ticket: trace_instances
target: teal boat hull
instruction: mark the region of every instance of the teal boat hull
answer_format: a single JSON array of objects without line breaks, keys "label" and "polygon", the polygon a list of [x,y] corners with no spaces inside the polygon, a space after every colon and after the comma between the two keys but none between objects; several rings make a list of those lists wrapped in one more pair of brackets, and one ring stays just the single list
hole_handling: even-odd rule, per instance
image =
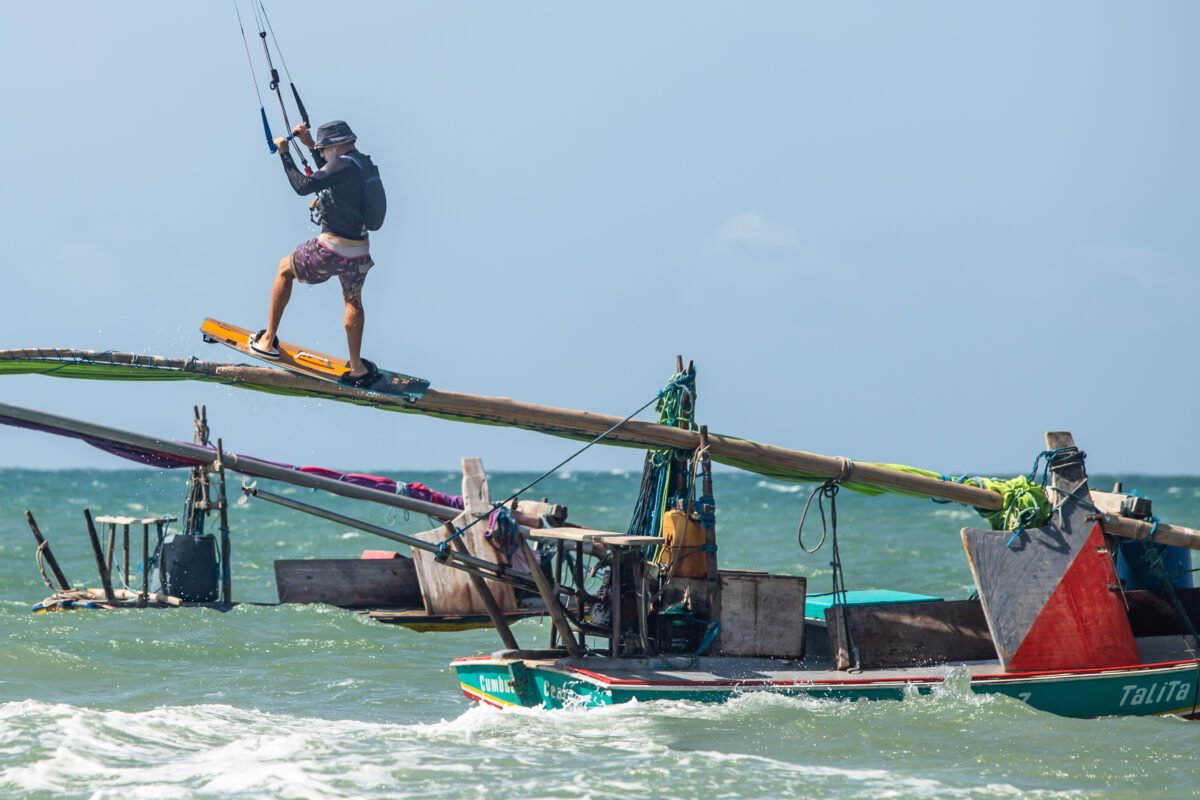
[{"label": "teal boat hull", "polygon": [[586,667],[578,660],[547,661],[483,656],[459,659],[452,663],[464,695],[472,701],[496,707],[521,707],[551,709],[605,706],[635,701],[676,700],[718,703],[753,692],[769,692],[790,696],[839,701],[900,700],[911,694],[928,694],[948,683],[981,694],[998,694],[1019,700],[1039,710],[1061,716],[1082,718],[1135,715],[1174,715],[1196,717],[1199,663],[1190,660],[1118,668],[1032,673],[1004,673],[998,665],[967,665],[926,670],[885,670],[859,674],[816,672],[806,678],[803,669],[756,671],[761,677],[741,679],[721,676],[721,659],[704,659],[697,667],[697,675],[688,678],[687,669],[658,670],[646,661],[634,662],[623,668],[607,658],[604,667]]}]

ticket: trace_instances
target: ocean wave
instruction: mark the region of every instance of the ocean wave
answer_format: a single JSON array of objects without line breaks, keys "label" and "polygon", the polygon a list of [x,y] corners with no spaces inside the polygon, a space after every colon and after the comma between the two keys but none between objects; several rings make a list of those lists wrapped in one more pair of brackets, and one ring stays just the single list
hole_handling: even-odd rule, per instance
[{"label": "ocean wave", "polygon": [[785,484],[762,480],[756,482],[755,487],[783,494],[793,494],[805,491],[807,487],[800,484]]}]

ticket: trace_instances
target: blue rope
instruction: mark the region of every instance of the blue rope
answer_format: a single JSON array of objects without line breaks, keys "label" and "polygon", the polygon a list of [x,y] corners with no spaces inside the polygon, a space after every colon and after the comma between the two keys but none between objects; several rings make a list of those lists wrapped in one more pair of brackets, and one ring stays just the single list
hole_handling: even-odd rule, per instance
[{"label": "blue rope", "polygon": [[439,542],[435,558],[440,561],[444,561],[448,555],[448,546],[450,542],[463,536],[470,527],[485,517],[478,517],[477,519],[464,528],[455,527],[455,532]]},{"label": "blue rope", "polygon": [[[954,477],[943,473],[938,476],[942,481],[949,482],[956,482]],[[938,498],[930,498],[931,502],[939,504],[948,504],[952,502],[951,500]]]},{"label": "blue rope", "polygon": [[719,620],[714,620],[709,623],[704,637],[694,655],[696,657],[703,655],[715,640],[720,631],[721,625]]},{"label": "blue rope", "polygon": [[1148,519],[1152,524],[1151,531],[1144,541],[1148,543],[1153,542],[1158,530],[1159,523],[1159,519],[1156,515],[1152,515]]},{"label": "blue rope", "polygon": [[1013,545],[1016,540],[1023,534],[1025,529],[1023,521],[1018,528],[1006,542],[1006,547],[1011,550],[1017,549]]},{"label": "blue rope", "polygon": [[714,527],[716,523],[715,498],[710,495],[701,495],[698,501],[698,505],[700,509],[699,519],[703,527],[709,528]]},{"label": "blue rope", "polygon": [[[1036,482],[1046,485],[1048,478],[1048,472],[1051,466],[1059,460],[1064,453],[1075,451],[1078,448],[1070,447],[1065,448],[1056,448],[1039,452],[1035,458],[1033,465],[1027,476],[1031,482]],[[1036,478],[1038,467],[1043,461],[1041,478]]]}]

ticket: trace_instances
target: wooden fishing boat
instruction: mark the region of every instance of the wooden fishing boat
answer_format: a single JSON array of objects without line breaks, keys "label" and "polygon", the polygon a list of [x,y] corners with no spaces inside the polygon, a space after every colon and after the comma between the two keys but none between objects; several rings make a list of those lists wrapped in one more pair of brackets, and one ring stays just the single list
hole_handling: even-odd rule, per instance
[{"label": "wooden fishing boat", "polygon": [[[1116,576],[1112,538],[1105,533],[1133,520],[1120,509],[1150,515],[1143,498],[1089,491],[1081,457],[1067,434],[1048,434],[1055,451],[1072,454],[1051,467],[1050,491],[1065,498],[1044,525],[1015,532],[965,529],[960,533],[979,594],[978,599],[953,600],[891,592],[840,591],[832,597],[806,599],[803,578],[719,572],[716,584],[696,578],[666,579],[668,599],[691,593],[694,616],[721,631],[714,638],[667,634],[647,596],[664,589],[640,542],[607,539],[635,568],[613,567],[622,578],[615,595],[624,598],[626,620],[614,619],[604,648],[534,651],[509,650],[458,659],[452,663],[465,697],[486,705],[561,708],[666,700],[718,702],[756,691],[825,700],[893,700],[940,691],[1004,695],[1050,713],[1078,717],[1166,714],[1197,718],[1200,669],[1195,631],[1200,623],[1200,591],[1166,582],[1155,589],[1130,589]],[[1193,532],[1176,528],[1178,539],[1193,539]],[[606,633],[579,623],[579,633]]]},{"label": "wooden fishing boat", "polygon": [[937,667],[864,670],[853,675],[807,663],[790,668],[777,660],[722,657],[701,658],[680,668],[647,660],[632,664],[629,659],[600,658],[583,660],[510,657],[500,655],[460,658],[452,663],[464,693],[471,700],[498,708],[517,706],[553,709],[602,706],[626,702],[671,701],[722,702],[757,691],[829,701],[900,700],[913,695],[927,695],[939,690],[1004,695],[1046,712],[1068,717],[1094,717],[1116,715],[1177,715],[1196,718],[1197,661],[1192,659],[1094,669],[1009,672],[997,663],[944,664]]},{"label": "wooden fishing boat", "polygon": [[[465,697],[487,705],[554,708],[664,699],[719,701],[750,692],[772,692],[830,700],[897,699],[941,690],[1003,695],[1052,713],[1070,716],[1169,714],[1198,716],[1200,599],[1190,587],[1189,550],[1200,549],[1200,531],[1156,520],[1145,498],[1089,488],[1084,456],[1068,433],[1046,434],[1044,476],[1002,481],[834,458],[709,433],[694,418],[694,369],[678,361],[676,374],[658,398],[658,424],[431,389],[417,401],[372,407],[451,419],[514,426],[607,444],[649,446],[642,486],[628,532],[513,526],[505,551],[523,556],[524,572],[511,560],[492,560],[472,529],[494,506],[476,502],[421,542],[426,568],[448,567],[465,575],[461,593],[490,618],[504,645],[497,653],[461,657],[452,663]],[[728,571],[718,568],[712,460],[782,479],[817,481],[816,502],[836,503],[838,490],[885,491],[961,503],[979,509],[988,526],[962,529],[959,536],[977,595],[965,601],[849,591],[842,580],[835,522],[830,533],[836,588],[829,598],[809,597],[804,577]],[[137,359],[63,351],[40,358],[29,351],[0,352],[0,371],[86,376],[96,370],[162,370],[233,385],[361,403],[352,390],[325,386],[274,370],[201,363],[135,365]],[[505,591],[536,592],[553,624],[546,648],[521,648],[499,602]],[[1117,571],[1129,543],[1147,567],[1137,581]],[[260,492],[255,497],[351,524],[342,517]],[[1182,555],[1185,576],[1170,575],[1163,564]],[[584,555],[593,560],[592,570],[582,570]]]}]

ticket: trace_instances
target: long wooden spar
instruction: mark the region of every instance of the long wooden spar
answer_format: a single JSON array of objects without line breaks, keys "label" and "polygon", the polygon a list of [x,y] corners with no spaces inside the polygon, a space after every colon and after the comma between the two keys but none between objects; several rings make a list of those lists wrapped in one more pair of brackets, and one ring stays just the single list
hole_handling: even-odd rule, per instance
[{"label": "long wooden spar", "polygon": [[[700,445],[700,433],[639,420],[624,421],[614,416],[558,408],[502,398],[430,389],[421,400],[410,402],[373,395],[372,404],[440,416],[469,419],[583,438],[593,438],[611,430],[605,438],[638,446],[696,450]],[[955,502],[990,511],[1000,510],[1004,505],[1000,494],[976,487],[921,476],[878,465],[784,448],[709,432],[709,454],[716,461],[734,466],[761,465],[823,478],[831,478]],[[1153,537],[1156,542],[1200,550],[1200,531],[1181,526],[1158,523],[1157,530],[1148,522],[1106,514],[1102,525],[1108,534],[1138,540]],[[355,390],[274,369],[243,366],[218,367],[218,374],[238,380],[287,388],[302,388],[362,399]]]},{"label": "long wooden spar", "polygon": [[[700,444],[699,433],[637,420],[624,421],[614,416],[558,408],[502,398],[430,389],[421,400],[411,401],[368,393],[276,369],[123,353],[53,350],[0,351],[0,358],[130,365],[147,368],[148,379],[154,371],[195,374],[197,378],[219,381],[244,388],[287,393],[321,394],[348,402],[457,420],[489,423],[585,439],[605,434],[607,442],[638,446],[696,450]],[[709,432],[709,455],[719,463],[768,474],[773,469],[792,477],[841,478],[847,482],[956,502],[992,512],[1003,508],[1001,495],[984,489],[903,472],[884,466],[788,449]],[[1132,539],[1153,539],[1162,543],[1200,550],[1200,531],[1180,526],[1149,523],[1108,514],[1103,521],[1106,533]],[[62,367],[45,370],[51,375]]]}]

